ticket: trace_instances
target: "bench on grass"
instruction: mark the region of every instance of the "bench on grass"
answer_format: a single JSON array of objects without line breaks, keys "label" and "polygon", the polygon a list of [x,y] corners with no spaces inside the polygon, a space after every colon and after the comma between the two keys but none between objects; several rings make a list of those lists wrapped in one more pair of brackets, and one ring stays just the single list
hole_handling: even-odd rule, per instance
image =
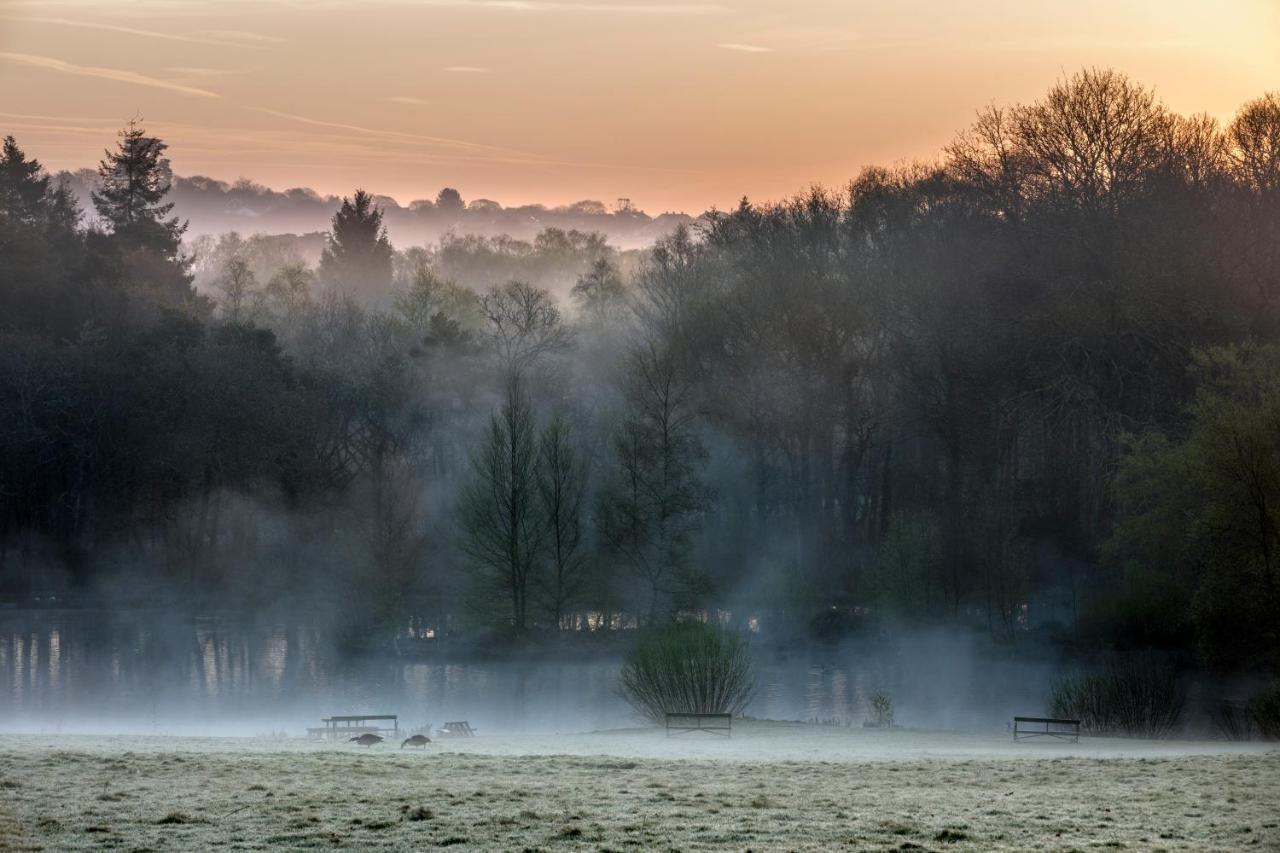
[{"label": "bench on grass", "polygon": [[1068,719],[1015,716],[1013,722],[1013,735],[1015,741],[1038,737],[1047,737],[1078,742],[1080,733],[1080,721],[1075,719]]},{"label": "bench on grass", "polygon": [[727,737],[731,737],[731,725],[732,715],[727,713],[666,713],[665,720],[667,738],[671,737],[673,732],[680,734],[702,731]]},{"label": "bench on grass", "polygon": [[471,737],[476,734],[476,730],[472,728],[468,721],[455,721],[444,723],[441,728],[437,730],[437,734],[442,737]]},{"label": "bench on grass", "polygon": [[[398,715],[349,715],[322,718],[323,727],[307,728],[307,735],[312,738],[343,739],[368,733],[398,735]],[[391,726],[378,724],[390,720]]]}]

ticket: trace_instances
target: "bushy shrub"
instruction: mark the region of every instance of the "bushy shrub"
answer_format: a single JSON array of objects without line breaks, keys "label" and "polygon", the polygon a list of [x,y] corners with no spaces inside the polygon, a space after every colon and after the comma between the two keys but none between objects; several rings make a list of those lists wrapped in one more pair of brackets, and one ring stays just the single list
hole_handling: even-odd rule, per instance
[{"label": "bushy shrub", "polygon": [[1079,719],[1085,731],[1096,733],[1122,733],[1130,736],[1158,738],[1167,736],[1177,727],[1185,704],[1185,689],[1175,669],[1151,654],[1109,658],[1099,672],[1073,674],[1062,677],[1053,686],[1049,702],[1049,712],[1053,717]]},{"label": "bushy shrub", "polygon": [[1217,731],[1224,739],[1232,741],[1246,741],[1252,739],[1254,728],[1247,704],[1239,702],[1223,701],[1209,709],[1209,715]]},{"label": "bushy shrub", "polygon": [[1249,701],[1247,707],[1249,717],[1263,738],[1271,740],[1280,740],[1280,680],[1253,696]]},{"label": "bushy shrub", "polygon": [[868,698],[874,717],[874,722],[877,727],[886,728],[893,728],[893,709],[891,696],[883,691],[877,691]]},{"label": "bushy shrub", "polygon": [[622,694],[640,716],[655,722],[662,722],[666,713],[740,713],[753,698],[755,683],[747,642],[736,634],[699,622],[671,624],[648,633],[626,657],[621,671],[620,686]]}]

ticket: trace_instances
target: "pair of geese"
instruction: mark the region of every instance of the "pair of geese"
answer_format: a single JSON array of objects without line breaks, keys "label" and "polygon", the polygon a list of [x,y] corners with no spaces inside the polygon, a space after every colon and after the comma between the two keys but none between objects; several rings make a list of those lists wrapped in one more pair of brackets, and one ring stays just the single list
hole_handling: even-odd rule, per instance
[{"label": "pair of geese", "polygon": [[[354,742],[367,748],[384,741],[384,737],[370,733],[366,733],[355,737],[350,738],[347,742]],[[430,738],[424,735],[417,734],[411,736],[403,741],[401,748],[408,746],[417,747],[423,747],[432,742]]]}]

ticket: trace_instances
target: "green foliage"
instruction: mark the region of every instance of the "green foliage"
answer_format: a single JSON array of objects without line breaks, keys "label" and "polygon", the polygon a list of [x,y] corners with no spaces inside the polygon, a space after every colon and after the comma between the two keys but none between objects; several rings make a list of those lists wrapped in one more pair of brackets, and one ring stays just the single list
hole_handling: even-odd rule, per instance
[{"label": "green foliage", "polygon": [[1095,593],[1081,617],[1080,629],[1082,635],[1093,638],[1106,647],[1120,650],[1157,649],[1173,650],[1191,648],[1194,644],[1195,626],[1193,622],[1192,596],[1184,581],[1168,572],[1131,562],[1124,569],[1118,586],[1111,591]]},{"label": "green foliage", "polygon": [[937,613],[940,608],[938,577],[942,569],[942,539],[936,519],[927,514],[910,515],[898,512],[890,521],[889,528],[865,578],[866,589],[874,608],[891,618],[924,621]]},{"label": "green foliage", "polygon": [[1247,711],[1250,719],[1264,738],[1271,740],[1280,740],[1280,682],[1276,682],[1251,697],[1247,705]]},{"label": "green foliage", "polygon": [[1053,685],[1048,703],[1048,713],[1054,717],[1080,720],[1083,730],[1097,734],[1122,733],[1130,736],[1152,738],[1166,737],[1176,729],[1186,702],[1185,688],[1176,670],[1150,653],[1109,657],[1098,672],[1082,672],[1063,676]]},{"label": "green foliage", "polygon": [[718,627],[700,622],[682,622],[648,630],[625,658],[620,677],[620,690],[639,716],[659,724],[667,713],[721,713],[740,714],[754,696],[755,682],[747,641]]},{"label": "green foliage", "polygon": [[1280,432],[1274,426],[1280,419],[1280,347],[1247,345],[1202,350],[1194,356],[1198,390],[1188,412],[1190,423],[1185,438],[1177,442],[1154,434],[1132,439],[1117,478],[1117,491],[1125,511],[1108,549],[1113,558],[1165,573],[1164,583],[1194,591],[1194,618],[1202,652],[1209,663],[1220,666],[1274,664],[1280,660],[1280,623],[1273,617],[1280,607]]}]

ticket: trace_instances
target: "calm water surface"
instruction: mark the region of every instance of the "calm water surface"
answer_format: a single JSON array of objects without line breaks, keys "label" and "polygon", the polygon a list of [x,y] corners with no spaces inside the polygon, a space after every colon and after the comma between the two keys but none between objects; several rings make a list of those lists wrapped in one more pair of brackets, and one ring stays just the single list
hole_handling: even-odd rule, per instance
[{"label": "calm water surface", "polygon": [[[137,613],[46,611],[0,611],[0,731],[254,734],[281,731],[297,735],[329,714],[396,713],[406,728],[464,718],[487,731],[580,731],[634,724],[634,718],[616,693],[617,661],[596,658],[555,662],[350,660],[334,651],[325,632],[303,623]],[[980,650],[980,641],[934,634],[889,648],[806,649],[799,652],[756,654],[758,693],[747,713],[760,718],[834,721],[859,725],[869,714],[867,696],[878,689],[893,695],[898,724],[936,728],[1001,728],[1013,713],[1039,713],[1054,670],[1046,665]]]}]

